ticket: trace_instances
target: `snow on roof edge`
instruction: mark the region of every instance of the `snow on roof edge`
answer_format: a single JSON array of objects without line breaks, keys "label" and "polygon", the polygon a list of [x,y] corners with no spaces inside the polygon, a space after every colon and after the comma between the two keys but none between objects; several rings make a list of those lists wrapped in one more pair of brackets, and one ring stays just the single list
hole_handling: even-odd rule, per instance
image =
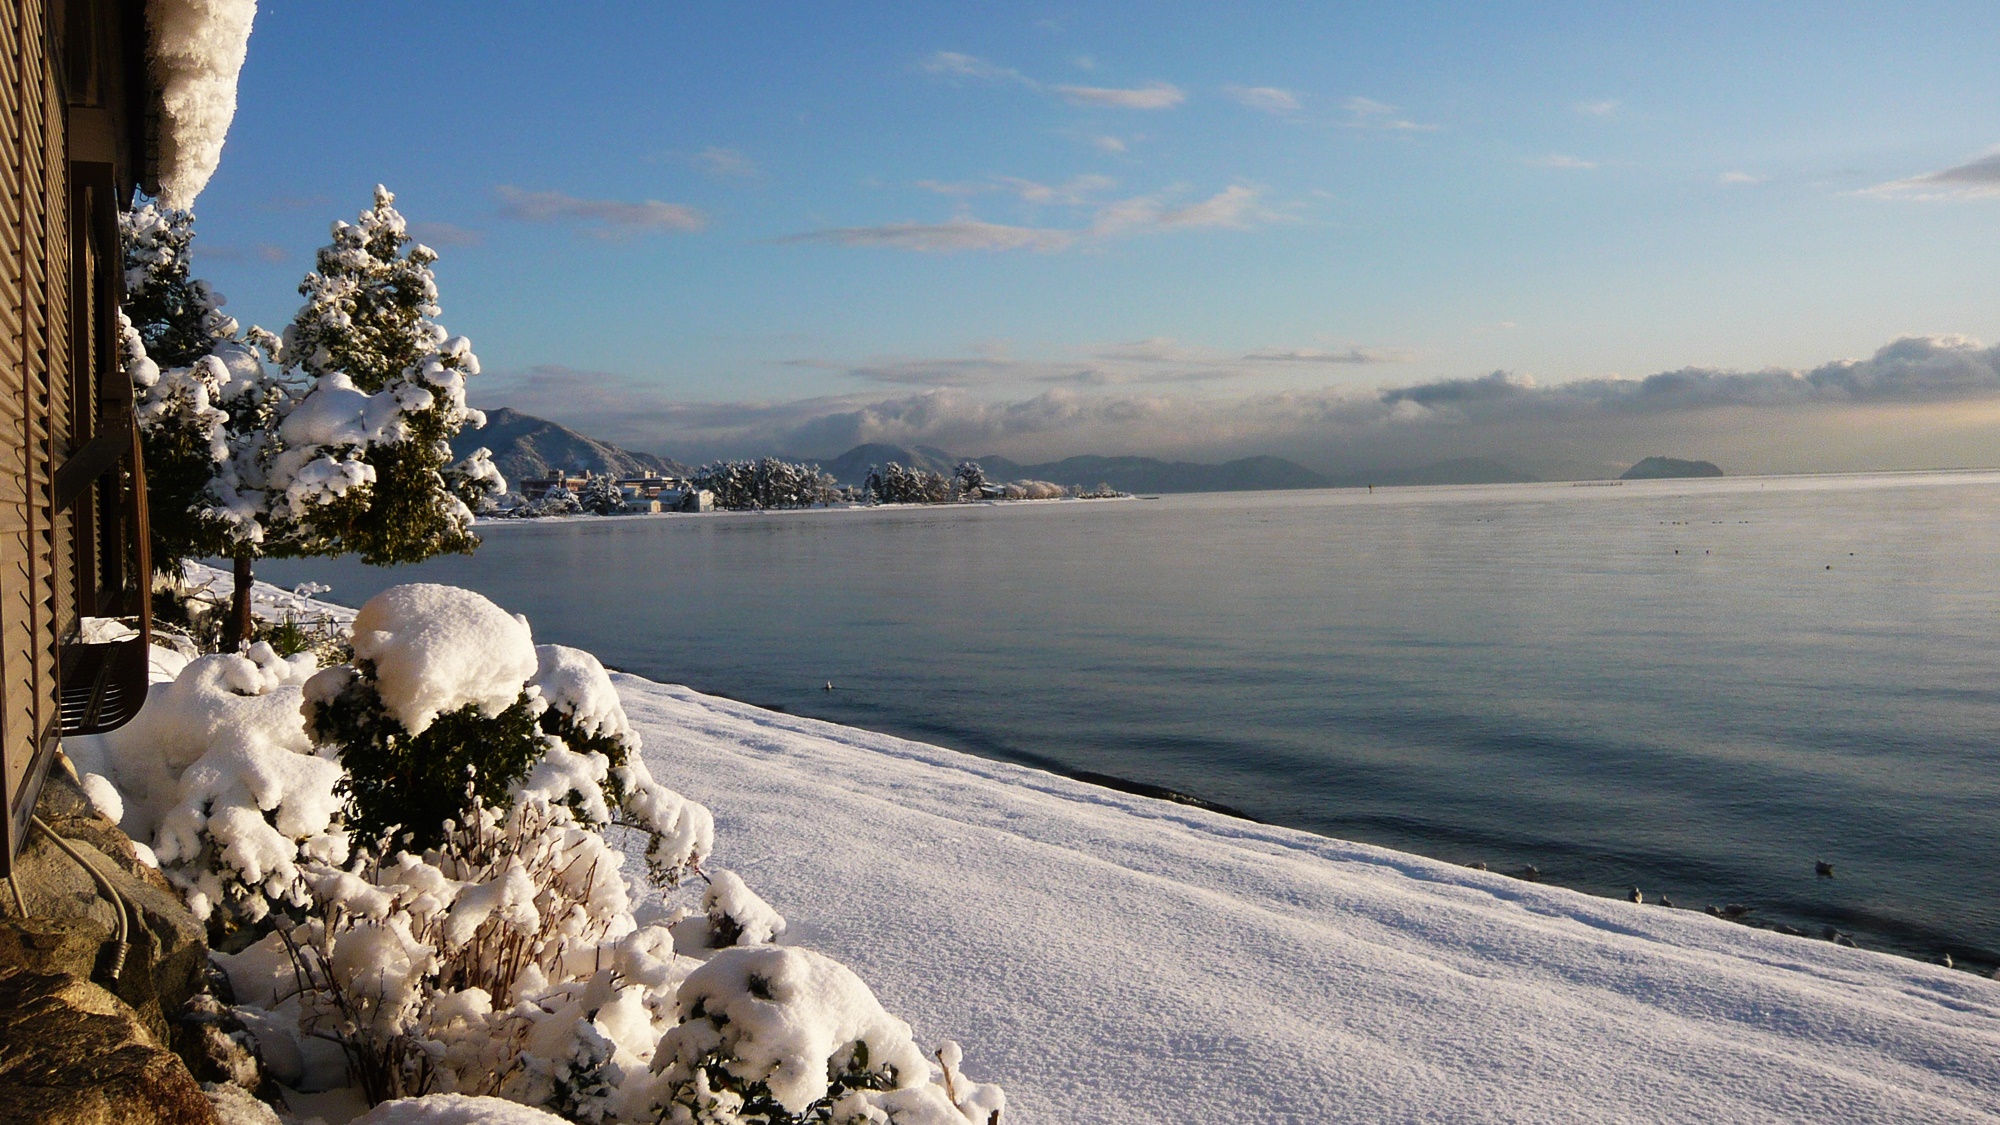
[{"label": "snow on roof edge", "polygon": [[247,54],[247,44],[256,11],[256,0],[147,0],[148,63],[157,98],[160,123],[157,158],[160,202],[172,208],[190,208],[215,171],[237,103],[237,81]]}]

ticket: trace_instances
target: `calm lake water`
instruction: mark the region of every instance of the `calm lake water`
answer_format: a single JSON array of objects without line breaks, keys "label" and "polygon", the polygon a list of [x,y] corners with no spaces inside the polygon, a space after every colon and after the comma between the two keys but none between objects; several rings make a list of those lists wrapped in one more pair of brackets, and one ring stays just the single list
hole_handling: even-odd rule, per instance
[{"label": "calm lake water", "polygon": [[[264,564],[259,575],[287,585],[316,578],[351,605],[394,583],[427,579],[475,588],[532,620],[538,639],[589,648],[613,666],[750,702],[1061,771],[1104,774],[1190,794],[1263,820],[1513,872],[1533,863],[1546,881],[1619,896],[1631,885],[1681,906],[1744,904],[1752,921],[1849,932],[1865,946],[1992,965],[2000,954],[2000,473],[1935,473],[1628,483],[1623,486],[1524,485],[1174,496],[1148,500],[595,520],[490,526],[478,554],[385,571],[342,559]],[[1835,863],[1836,878],[1815,878],[1816,860]]]}]

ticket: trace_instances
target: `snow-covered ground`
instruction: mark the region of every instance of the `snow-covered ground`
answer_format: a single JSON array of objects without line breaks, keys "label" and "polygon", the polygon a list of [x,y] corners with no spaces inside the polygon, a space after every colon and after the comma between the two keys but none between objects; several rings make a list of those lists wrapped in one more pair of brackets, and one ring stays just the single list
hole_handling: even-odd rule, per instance
[{"label": "snow-covered ground", "polygon": [[1142,798],[904,740],[800,719],[621,674],[616,682],[657,777],[715,811],[718,863],[739,872],[792,923],[780,943],[810,945],[852,966],[925,1042],[950,1036],[964,1044],[967,1074],[1004,1085],[1016,1125],[1389,1121],[1959,1122],[2000,1120],[2000,983],[1914,961],[1738,926],[1696,912],[1614,901]]}]

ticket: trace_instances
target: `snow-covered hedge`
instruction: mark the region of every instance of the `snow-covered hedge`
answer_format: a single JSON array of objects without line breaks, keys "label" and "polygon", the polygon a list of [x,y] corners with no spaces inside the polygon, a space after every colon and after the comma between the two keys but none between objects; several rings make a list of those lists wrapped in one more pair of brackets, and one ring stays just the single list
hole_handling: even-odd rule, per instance
[{"label": "snow-covered hedge", "polygon": [[[118,731],[65,744],[95,801],[151,849],[200,915],[257,939],[236,954],[217,954],[272,1078],[303,1091],[355,1084],[379,1107],[366,1121],[494,1121],[495,1098],[593,1125],[792,1125],[805,1122],[991,1125],[1004,1101],[998,1088],[965,1080],[950,1042],[926,1053],[850,971],[811,951],[773,945],[787,922],[734,872],[703,869],[715,841],[709,810],[656,782],[603,665],[584,651],[534,643],[528,624],[473,592],[411,584],[378,594],[353,618],[354,663],[318,670],[309,655],[281,658],[267,646],[192,660],[155,688],[139,719]],[[696,874],[707,884],[697,903],[643,903],[606,831],[644,832],[649,873],[663,888]]]}]

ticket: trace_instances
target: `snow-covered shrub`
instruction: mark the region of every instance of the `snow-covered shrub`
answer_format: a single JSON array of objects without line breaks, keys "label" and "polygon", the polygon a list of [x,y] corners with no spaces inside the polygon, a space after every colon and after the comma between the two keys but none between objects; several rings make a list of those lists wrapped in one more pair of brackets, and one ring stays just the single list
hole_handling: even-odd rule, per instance
[{"label": "snow-covered shrub", "polygon": [[757,894],[733,871],[718,868],[708,873],[710,882],[701,903],[707,925],[707,944],[713,948],[771,943],[786,930],[786,923],[783,917]]},{"label": "snow-covered shrub", "polygon": [[[566,803],[585,824],[618,824],[648,833],[648,870],[658,882],[672,884],[713,847],[713,821],[706,809],[656,782],[639,753],[642,745],[602,664],[590,652],[558,645],[536,646],[537,668],[530,688],[546,708],[539,719],[544,732],[560,742],[566,753],[551,752],[526,788]],[[601,795],[591,792],[585,777],[594,780]]]},{"label": "snow-covered shrub", "polygon": [[474,801],[503,810],[519,792],[567,807],[588,827],[623,824],[649,833],[648,858],[658,878],[671,883],[699,861],[712,847],[713,825],[707,810],[657,783],[635,752],[639,746],[601,663],[579,650],[534,645],[527,623],[471,591],[431,584],[391,587],[365,604],[353,622],[354,664],[327,669],[306,684],[304,705],[306,729],[316,743],[334,748],[344,768],[349,830],[366,843],[391,835],[417,848],[437,845],[451,822],[464,823]]},{"label": "snow-covered shrub", "polygon": [[[451,826],[436,847],[386,860],[367,854],[345,868],[321,864],[307,873],[313,907],[310,919],[272,934],[284,948],[300,985],[299,1034],[339,1042],[371,1102],[440,1088],[499,1094],[573,1114],[606,1097],[622,1074],[605,1072],[617,1062],[617,1035],[591,1025],[603,1005],[660,977],[655,967],[640,963],[662,937],[638,932],[618,852],[561,805],[523,794],[506,813],[476,803],[464,824]],[[548,1019],[584,994],[593,981],[603,993],[582,1020],[550,1025]],[[630,1046],[643,1052],[657,1031],[640,991],[623,1001],[640,1013],[640,1033]]]},{"label": "snow-covered shrub", "polygon": [[[161,866],[203,914],[231,904],[237,921],[260,919],[264,936],[235,954],[216,954],[270,1076],[306,1092],[358,1082],[371,1102],[430,1092],[464,1096],[403,1103],[376,1121],[435,1111],[442,1120],[541,1120],[524,1110],[510,1117],[482,1095],[543,1109],[582,1125],[804,1125],[995,1125],[1001,1091],[963,1079],[953,1044],[924,1054],[854,975],[823,956],[769,944],[785,932],[785,919],[731,871],[709,871],[699,913],[641,905],[607,832],[620,826],[646,832],[648,869],[662,883],[697,872],[714,846],[710,813],[653,780],[609,674],[588,652],[534,643],[527,625],[474,593],[437,586],[403,586],[376,596],[353,619],[355,664],[315,674],[310,656],[282,658],[267,645],[193,660],[121,731],[66,742],[94,801],[160,848]],[[360,820],[349,766],[396,739],[412,773],[436,769],[414,742],[454,728],[460,772],[433,837],[348,833]],[[485,800],[467,746],[482,739],[532,751],[498,801]],[[382,822],[399,792],[407,815],[429,799],[378,770]],[[313,747],[311,731],[366,732],[373,742]],[[705,967],[675,948],[693,952],[728,943]]]},{"label": "snow-covered shrub", "polygon": [[340,824],[340,763],[314,751],[300,720],[302,685],[317,667],[308,654],[286,659],[261,642],[240,655],[210,655],[191,661],[172,682],[154,684],[146,705],[130,723],[106,734],[65,739],[65,750],[81,773],[106,776],[123,796],[121,826],[135,841],[148,844],[167,878],[180,887],[198,918],[226,908],[226,920],[256,922],[275,906],[307,902],[301,866],[314,861],[342,863],[348,855],[348,839]]},{"label": "snow-covered shrub", "polygon": [[370,600],[357,615],[353,627],[354,663],[324,670],[305,685],[305,729],[315,743],[334,748],[347,774],[341,784],[350,804],[350,828],[370,843],[393,832],[406,833],[419,848],[437,843],[448,820],[462,819],[473,796],[498,807],[547,749],[537,721],[539,706],[523,689],[537,663],[528,625],[477,594],[432,583],[394,587]]},{"label": "snow-covered shrub", "polygon": [[[661,1038],[651,1064],[659,1079],[653,1095],[661,1121],[679,1125],[768,1125],[894,1123],[901,1125],[984,1125],[997,1117],[1005,1102],[999,1088],[972,1083],[942,1067],[934,1078],[930,1059],[914,1044],[908,1024],[887,1014],[862,980],[832,959],[805,949],[762,945],[721,950],[682,982],[676,1002],[680,1023]],[[941,1054],[956,1063],[956,1045]]]}]

